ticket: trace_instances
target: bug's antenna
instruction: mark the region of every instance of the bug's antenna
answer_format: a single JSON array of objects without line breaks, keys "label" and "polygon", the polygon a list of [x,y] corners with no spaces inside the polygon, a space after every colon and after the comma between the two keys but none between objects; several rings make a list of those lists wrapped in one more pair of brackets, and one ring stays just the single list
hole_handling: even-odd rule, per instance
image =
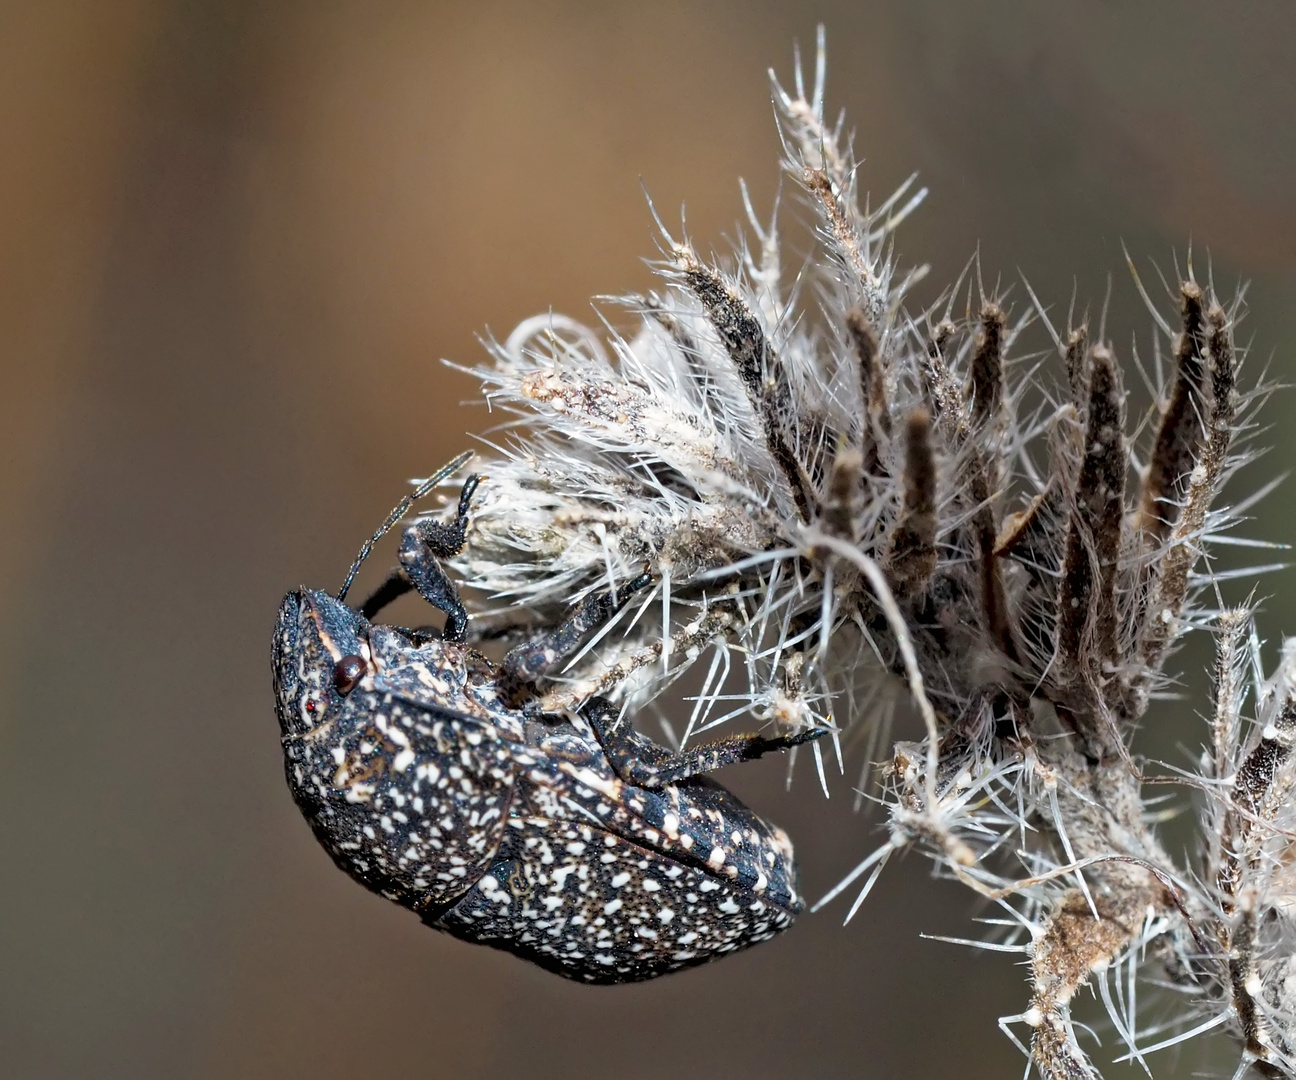
[{"label": "bug's antenna", "polygon": [[379,540],[406,515],[414,503],[425,496],[435,487],[460,468],[473,457],[474,451],[469,450],[461,453],[433,474],[399,502],[373,536],[365,542],[351,567],[337,596],[338,601],[344,601],[349,590],[361,566]]}]

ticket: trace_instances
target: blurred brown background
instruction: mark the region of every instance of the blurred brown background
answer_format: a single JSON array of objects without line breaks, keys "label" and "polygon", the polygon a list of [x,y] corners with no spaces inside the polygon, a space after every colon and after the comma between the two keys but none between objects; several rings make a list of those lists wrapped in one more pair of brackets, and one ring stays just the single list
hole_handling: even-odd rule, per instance
[{"label": "blurred brown background", "polygon": [[[2,651],[12,682],[0,719],[0,1073],[7,1077],[817,1077],[1020,1076],[1022,1062],[993,1021],[1024,1006],[1023,972],[1005,958],[918,939],[918,930],[961,935],[976,907],[963,892],[930,882],[921,859],[892,868],[849,928],[840,902],[775,942],[723,963],[636,988],[586,989],[430,932],[338,874],[310,837],[283,785],[267,660],[270,625],[281,591],[304,582],[331,586],[412,475],[424,475],[490,424],[470,382],[437,362],[482,360],[475,335],[551,307],[583,317],[589,295],[648,287],[653,241],[640,176],[670,222],[683,200],[698,244],[723,248],[741,212],[736,177],[768,208],[778,175],[765,68],[789,74],[792,41],[829,24],[829,103],[847,107],[875,194],[918,169],[934,196],[901,235],[902,252],[948,281],[979,243],[987,276],[1026,274],[1045,299],[1101,298],[1110,271],[1117,347],[1148,328],[1123,268],[1119,242],[1166,265],[1189,241],[1222,283],[1250,277],[1254,357],[1296,380],[1296,101],[1290,4],[913,2],[511,3],[54,0],[5,6],[0,49],[0,588]],[[796,838],[808,893],[818,896],[875,840],[844,789],[827,804],[808,781],[784,794],[778,763],[731,779]],[[1296,631],[1296,572],[1266,578],[1265,632]],[[1276,448],[1254,482],[1296,463],[1290,394],[1268,409]],[[1278,539],[1291,533],[1290,485],[1263,507],[1252,533]],[[1193,1051],[1161,1061],[1167,1075],[1190,1075],[1201,1059]],[[1183,705],[1179,745],[1195,745],[1199,720]]]}]

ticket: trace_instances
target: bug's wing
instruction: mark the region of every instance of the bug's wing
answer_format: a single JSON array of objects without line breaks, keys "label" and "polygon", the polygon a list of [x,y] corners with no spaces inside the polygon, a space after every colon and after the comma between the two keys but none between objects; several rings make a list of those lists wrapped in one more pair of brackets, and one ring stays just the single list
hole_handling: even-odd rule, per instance
[{"label": "bug's wing", "polygon": [[639,981],[708,961],[773,937],[792,923],[795,913],[732,881],[591,824],[540,817],[514,817],[491,869],[459,903],[428,922],[462,939],[503,949],[566,977],[592,983],[621,983]]},{"label": "bug's wing", "polygon": [[650,790],[627,784],[616,775],[598,746],[572,730],[541,741],[534,763],[525,770],[526,783],[519,792],[518,816],[528,811],[538,816],[581,823],[596,823],[606,830],[700,871],[718,881],[727,881],[795,915],[802,908],[790,839],[782,829],[758,816],[720,784],[701,776]]}]

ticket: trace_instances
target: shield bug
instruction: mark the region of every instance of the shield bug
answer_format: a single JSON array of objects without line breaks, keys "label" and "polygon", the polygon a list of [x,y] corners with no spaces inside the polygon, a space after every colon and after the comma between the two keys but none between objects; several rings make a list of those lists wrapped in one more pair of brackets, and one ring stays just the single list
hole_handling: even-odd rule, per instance
[{"label": "shield bug", "polygon": [[[402,501],[363,549],[338,597],[307,587],[288,593],[280,607],[273,642],[273,677],[288,782],[294,799],[335,863],[367,888],[418,913],[426,924],[465,940],[504,949],[572,979],[598,984],[638,981],[710,960],[772,937],[789,926],[802,908],[789,838],[703,773],[816,738],[819,729],[785,737],[735,736],[680,752],[669,751],[632,730],[609,700],[594,697],[577,711],[546,715],[529,689],[652,579],[646,573],[615,591],[590,595],[560,622],[515,648],[496,666],[466,643],[468,616],[455,587],[437,561],[460,551],[477,476],[467,478],[453,523],[420,522],[405,529],[399,570],[360,608],[347,607],[345,596],[359,563],[418,498],[467,462],[465,453]],[[447,616],[441,635],[372,622],[390,599],[414,589]]]}]

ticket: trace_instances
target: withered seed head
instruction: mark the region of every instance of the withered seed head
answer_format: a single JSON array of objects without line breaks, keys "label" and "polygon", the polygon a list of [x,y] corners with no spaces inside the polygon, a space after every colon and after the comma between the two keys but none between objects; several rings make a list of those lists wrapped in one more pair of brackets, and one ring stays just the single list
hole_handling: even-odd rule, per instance
[{"label": "withered seed head", "polygon": [[978,428],[994,423],[999,417],[1004,392],[1003,341],[1006,320],[1003,310],[994,302],[987,302],[981,309],[981,331],[970,367],[970,391],[973,425]]},{"label": "withered seed head", "polygon": [[853,524],[857,514],[857,505],[863,495],[863,478],[865,466],[865,454],[859,448],[847,446],[840,449],[834,459],[829,475],[828,494],[821,507],[820,523],[826,532],[833,536],[854,541]]},{"label": "withered seed head", "polygon": [[1175,523],[1179,512],[1177,501],[1183,492],[1186,479],[1193,467],[1202,435],[1202,390],[1205,349],[1202,312],[1202,291],[1194,282],[1184,282],[1181,287],[1183,329],[1176,350],[1176,375],[1170,398],[1164,410],[1143,487],[1139,523],[1150,548],[1163,540]]},{"label": "withered seed head", "polygon": [[1207,315],[1210,326],[1207,349],[1210,360],[1212,399],[1212,423],[1216,426],[1222,425],[1231,426],[1236,408],[1236,378],[1235,361],[1227,314],[1220,305],[1214,304]]},{"label": "withered seed head", "polygon": [[1064,359],[1072,401],[1082,411],[1088,392],[1088,380],[1087,361],[1088,351],[1087,326],[1081,325],[1071,331],[1068,335]]},{"label": "withered seed head", "polygon": [[884,375],[879,356],[879,345],[876,333],[861,307],[854,307],[846,313],[846,323],[850,333],[859,367],[861,394],[864,410],[862,421],[867,423],[871,418],[880,436],[889,437],[891,429],[890,415],[886,392]]},{"label": "withered seed head", "polygon": [[925,409],[917,409],[910,413],[906,421],[906,456],[903,480],[903,510],[890,538],[887,568],[901,593],[915,593],[920,591],[935,569],[936,494],[937,482],[935,459],[931,442],[931,416]]},{"label": "withered seed head", "polygon": [[1064,664],[1079,672],[1088,666],[1083,659],[1087,631],[1092,635],[1094,663],[1112,662],[1116,654],[1116,621],[1115,594],[1122,529],[1127,458],[1124,443],[1124,395],[1116,363],[1108,347],[1097,346],[1091,350],[1085,452],[1071,501],[1073,506],[1067,537],[1058,608],[1057,650]]}]

